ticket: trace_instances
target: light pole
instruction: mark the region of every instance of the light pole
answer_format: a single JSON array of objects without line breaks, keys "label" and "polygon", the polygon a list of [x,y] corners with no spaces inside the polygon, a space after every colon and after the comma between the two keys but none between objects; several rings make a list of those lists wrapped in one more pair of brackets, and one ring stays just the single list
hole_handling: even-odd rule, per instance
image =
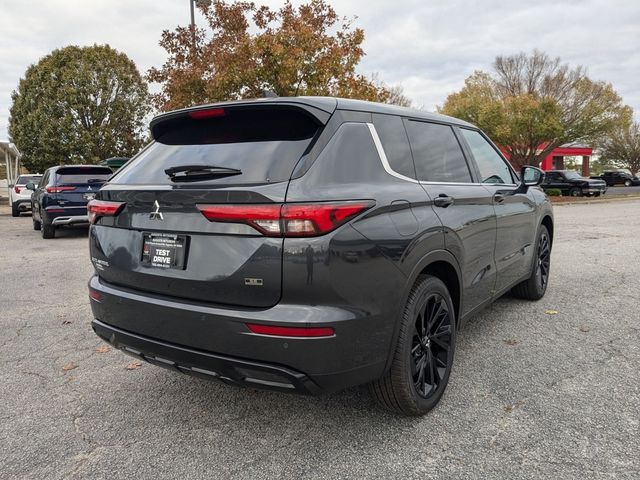
[{"label": "light pole", "polygon": [[192,41],[192,47],[195,52],[196,43],[195,30],[195,1],[197,0],[189,0],[190,6],[190,25]]},{"label": "light pole", "polygon": [[206,6],[207,7],[211,5],[211,0],[189,0],[190,6],[190,25],[192,41],[192,47],[195,52],[196,44],[196,38],[195,31],[196,33],[195,16],[195,10],[196,4],[202,7]]}]

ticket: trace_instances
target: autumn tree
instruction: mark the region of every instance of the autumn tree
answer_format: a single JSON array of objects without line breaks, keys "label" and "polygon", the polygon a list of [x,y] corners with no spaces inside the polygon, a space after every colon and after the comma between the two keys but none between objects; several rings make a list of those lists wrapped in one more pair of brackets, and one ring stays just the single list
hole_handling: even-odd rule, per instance
[{"label": "autumn tree", "polygon": [[632,113],[609,83],[590,80],[582,66],[572,68],[557,58],[551,58],[546,54],[536,50],[530,55],[523,53],[511,56],[498,56],[493,65],[493,73],[478,71],[466,79],[463,89],[448,96],[444,104],[439,110],[444,113],[476,124],[506,150],[516,165],[537,165],[555,148],[568,142],[586,142],[596,144],[610,132],[622,125],[628,124]]},{"label": "autumn tree", "polygon": [[12,94],[9,124],[9,134],[21,152],[23,165],[31,171],[42,171],[51,166],[61,164],[94,163],[112,156],[129,156],[137,152],[144,142],[145,116],[150,112],[150,101],[146,84],[131,59],[107,45],[95,45],[86,47],[70,46],[55,50],[27,69],[24,78],[20,79],[18,87]]},{"label": "autumn tree", "polygon": [[615,130],[603,140],[600,152],[601,160],[617,167],[629,169],[632,173],[637,174],[640,172],[640,123],[636,122],[626,126],[621,126]]},{"label": "autumn tree", "polygon": [[167,110],[217,101],[261,97],[266,90],[279,96],[324,95],[348,97],[406,105],[411,104],[399,87],[391,88],[374,78],[369,78],[356,72],[356,67],[364,55],[362,44],[365,35],[362,29],[353,27],[352,22],[338,16],[334,9],[323,0],[313,0],[296,8],[288,1],[278,10],[248,2],[228,2],[216,0],[196,4],[208,21],[208,28],[194,30],[190,27],[181,27],[162,33],[160,44],[168,53],[168,59],[162,67],[149,69],[147,80],[161,84],[161,91],[153,97],[157,109]]}]

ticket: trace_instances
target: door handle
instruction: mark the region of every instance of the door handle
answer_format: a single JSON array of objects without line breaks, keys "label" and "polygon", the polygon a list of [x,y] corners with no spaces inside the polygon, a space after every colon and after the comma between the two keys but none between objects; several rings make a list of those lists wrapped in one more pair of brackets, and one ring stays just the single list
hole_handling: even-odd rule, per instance
[{"label": "door handle", "polygon": [[445,208],[449,206],[454,203],[454,198],[445,194],[440,194],[439,196],[435,198],[433,202],[435,206]]},{"label": "door handle", "polygon": [[494,203],[503,203],[504,199],[505,199],[504,195],[500,193],[496,193],[493,197]]}]

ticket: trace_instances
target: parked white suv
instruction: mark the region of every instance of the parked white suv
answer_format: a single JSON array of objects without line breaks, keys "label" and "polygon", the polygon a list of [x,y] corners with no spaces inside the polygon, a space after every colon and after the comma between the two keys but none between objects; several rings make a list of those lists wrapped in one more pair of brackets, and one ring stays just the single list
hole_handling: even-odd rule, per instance
[{"label": "parked white suv", "polygon": [[16,181],[15,185],[10,190],[10,200],[12,208],[12,217],[18,217],[22,211],[23,212],[31,210],[31,197],[32,191],[27,189],[26,186],[30,181],[37,186],[43,175],[20,175]]}]

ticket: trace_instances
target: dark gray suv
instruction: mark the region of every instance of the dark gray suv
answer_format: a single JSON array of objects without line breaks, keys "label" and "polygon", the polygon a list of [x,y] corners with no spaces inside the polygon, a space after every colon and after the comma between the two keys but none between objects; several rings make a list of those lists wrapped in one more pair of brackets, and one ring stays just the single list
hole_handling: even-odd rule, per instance
[{"label": "dark gray suv", "polygon": [[472,314],[510,290],[518,297],[535,300],[543,296],[548,284],[553,226],[552,208],[540,188],[543,172],[527,166],[518,177],[496,147],[474,126],[452,118],[386,105],[334,98],[303,97],[234,102],[181,110],[157,116],[150,124],[154,141],[116,173],[89,205],[91,259],[96,271],[89,284],[94,331],[107,342],[138,358],[180,372],[230,384],[311,393],[334,390],[369,382],[373,394],[384,406],[405,414],[420,415],[433,408],[444,392],[452,367],[457,331]]}]

